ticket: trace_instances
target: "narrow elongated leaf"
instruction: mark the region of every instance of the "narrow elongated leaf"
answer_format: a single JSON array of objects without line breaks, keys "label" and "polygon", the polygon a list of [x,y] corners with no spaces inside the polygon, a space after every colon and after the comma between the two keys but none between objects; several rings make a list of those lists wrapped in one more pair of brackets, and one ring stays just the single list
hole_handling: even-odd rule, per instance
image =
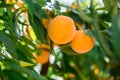
[{"label": "narrow elongated leaf", "polygon": [[32,51],[31,52],[30,47],[29,49],[27,45],[23,45],[19,44],[18,43],[17,48],[16,50],[19,56],[19,59],[30,62],[30,60],[28,59],[33,58]]},{"label": "narrow elongated leaf", "polygon": [[61,51],[69,55],[79,55],[79,54],[73,51],[69,45],[65,46],[62,46],[60,47]]},{"label": "narrow elongated leaf", "polygon": [[35,11],[34,5],[32,1],[33,0],[24,0],[26,7],[27,7],[30,14],[29,15],[33,21],[33,16],[31,15],[34,15]]},{"label": "narrow elongated leaf", "polygon": [[73,12],[70,12],[69,15],[75,22],[79,23],[83,23],[83,20],[79,17],[77,16],[79,15]]},{"label": "narrow elongated leaf", "polygon": [[6,60],[5,63],[6,65],[13,69],[13,70],[18,72],[19,73],[24,73],[36,80],[46,80],[46,78],[41,75],[38,74],[38,73],[33,70],[28,68],[22,67],[19,65],[14,61],[10,60]]},{"label": "narrow elongated leaf", "polygon": [[[31,57],[29,57],[31,55],[32,56],[29,52],[26,51],[22,51],[25,50],[25,49],[22,48],[22,49],[16,49],[16,51],[18,55],[18,58],[19,60],[22,60],[27,62],[30,62],[31,63],[31,60],[30,60]],[[29,55],[28,57],[27,55]],[[30,55],[29,54],[30,54]]]},{"label": "narrow elongated leaf", "polygon": [[9,53],[10,51],[11,56],[14,56],[12,57],[17,58],[17,54],[16,54],[14,42],[3,32],[0,32],[0,41],[4,43],[8,51]]},{"label": "narrow elongated leaf", "polygon": [[34,64],[23,61],[19,61],[20,65],[23,67],[29,66],[33,66]]},{"label": "narrow elongated leaf", "polygon": [[34,14],[35,11],[33,2],[31,1],[33,0],[24,0],[25,3],[28,9],[28,11],[29,9],[31,13]]},{"label": "narrow elongated leaf", "polygon": [[42,43],[46,43],[46,31],[43,26],[40,20],[37,16],[34,15],[34,18],[32,23],[30,18],[30,23],[32,26],[35,33],[37,37]]},{"label": "narrow elongated leaf", "polygon": [[21,39],[25,42],[27,43],[25,44],[28,44],[35,48],[36,46],[32,41],[24,36],[21,36]]},{"label": "narrow elongated leaf", "polygon": [[112,25],[112,40],[114,47],[114,48],[116,52],[117,56],[119,59],[120,61],[120,13],[118,13],[113,20]]},{"label": "narrow elongated leaf", "polygon": [[35,14],[41,21],[44,15],[45,17],[46,15],[46,14],[44,10],[42,8],[38,3],[34,3],[35,9]]},{"label": "narrow elongated leaf", "polygon": [[27,80],[27,78],[26,78],[21,74],[13,70],[6,70],[8,69],[4,70],[3,71],[6,76],[7,78],[8,76],[8,80]]}]

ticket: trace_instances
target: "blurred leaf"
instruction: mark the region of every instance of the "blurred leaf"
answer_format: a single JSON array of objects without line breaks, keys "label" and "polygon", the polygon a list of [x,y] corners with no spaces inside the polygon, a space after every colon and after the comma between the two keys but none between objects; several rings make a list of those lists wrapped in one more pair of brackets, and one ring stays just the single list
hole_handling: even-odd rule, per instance
[{"label": "blurred leaf", "polygon": [[120,53],[119,55],[120,52],[120,48],[119,50],[120,46],[120,41],[119,43],[120,39],[120,35],[119,37],[120,31],[120,12],[118,12],[118,13],[114,18],[112,24],[112,39],[111,37],[113,45],[116,52],[116,56],[120,61]]},{"label": "blurred leaf", "polygon": [[43,16],[47,15],[46,14],[44,10],[42,8],[38,3],[34,3],[35,9],[35,16],[36,16],[41,20],[42,20]]},{"label": "blurred leaf", "polygon": [[6,4],[6,11],[11,21],[12,17],[11,19],[12,12],[11,9],[13,6],[14,5]]},{"label": "blurred leaf", "polygon": [[[104,5],[105,5],[106,10],[110,10],[111,8],[114,4],[115,3],[119,0],[113,0],[115,1],[111,0],[102,0]],[[109,5],[108,6],[108,4],[109,4]]]},{"label": "blurred leaf", "polygon": [[105,21],[110,22],[111,22],[111,17],[110,13],[101,13],[103,14],[99,14],[99,18]]},{"label": "blurred leaf", "polygon": [[19,61],[19,62],[22,67],[32,66],[35,65],[24,61]]},{"label": "blurred leaf", "polygon": [[[32,63],[31,62],[31,58],[32,54],[31,55],[29,51],[28,53],[28,49],[27,51],[23,51],[26,49],[21,48],[23,49],[16,49],[17,55],[18,55],[18,59],[21,60],[28,62]],[[22,47],[24,46],[19,46]]]},{"label": "blurred leaf", "polygon": [[50,2],[52,0],[47,0],[45,1]]},{"label": "blurred leaf", "polygon": [[17,36],[16,33],[14,25],[13,25],[11,20],[10,22],[10,19],[7,13],[5,12],[2,17],[1,15],[0,18],[3,22],[3,26],[8,30],[9,30],[9,32],[13,35]]},{"label": "blurred leaf", "polygon": [[32,23],[30,19],[30,23],[37,37],[42,43],[46,43],[46,31],[43,26],[40,20],[37,16],[34,15],[34,18]]},{"label": "blurred leaf", "polygon": [[[75,70],[70,66],[70,63],[74,60],[72,59],[76,56],[65,54],[67,53],[63,52],[63,57],[62,64],[63,62],[62,67],[64,72],[72,72],[76,74]],[[67,67],[66,68],[66,66],[67,66]]]},{"label": "blurred leaf", "polygon": [[[94,50],[92,50],[85,55],[87,55],[89,60],[90,60],[96,64],[97,64],[97,65],[100,69],[104,69],[105,68],[107,64],[104,59],[105,55],[106,56],[103,51],[101,51],[100,47],[97,45],[95,45],[93,49]],[[93,56],[94,56],[94,57],[93,58]],[[104,66],[101,66],[102,65]]]},{"label": "blurred leaf", "polygon": [[71,7],[66,5],[59,5],[66,8],[76,14],[79,14],[78,11],[77,11]]},{"label": "blurred leaf", "polygon": [[10,52],[11,56],[13,56],[13,58],[17,58],[17,55],[15,49],[15,45],[13,41],[8,37],[8,35],[3,32],[0,32],[0,41],[2,41],[5,45],[8,51]]},{"label": "blurred leaf", "polygon": [[[25,4],[25,5],[28,9],[29,15],[31,18],[31,20],[33,20],[33,15],[35,14],[35,10],[34,5],[32,1],[33,0],[24,0]],[[33,22],[34,21],[32,21],[32,22]]]},{"label": "blurred leaf", "polygon": [[[85,13],[81,8],[79,3],[81,2],[78,0],[76,0],[76,2],[78,9],[79,14],[78,14],[80,18],[87,22],[91,22],[92,20],[93,19],[89,16],[87,15],[89,14],[85,14]],[[91,1],[92,1],[93,0],[91,0]]]},{"label": "blurred leaf", "polygon": [[0,19],[4,20],[5,21],[9,22],[10,19],[8,14],[9,13],[5,12],[4,13],[1,17],[0,15]]},{"label": "blurred leaf", "polygon": [[34,0],[34,3],[38,3],[40,6],[41,7],[42,7],[47,3],[45,2],[50,0]]},{"label": "blurred leaf", "polygon": [[2,70],[0,68],[0,79],[2,80],[6,80],[6,78]]},{"label": "blurred leaf", "polygon": [[60,10],[56,9],[53,10],[55,15],[59,15],[60,14]]},{"label": "blurred leaf", "polygon": [[6,80],[27,80],[27,78],[25,78],[22,74],[17,72],[13,70],[9,70],[5,69],[7,70],[3,70],[4,73],[8,79]]},{"label": "blurred leaf", "polygon": [[5,11],[5,9],[4,8],[0,8],[0,15],[3,15]]},{"label": "blurred leaf", "polygon": [[46,78],[34,71],[27,68],[22,69],[28,74],[34,78],[34,79],[39,80],[48,80]]},{"label": "blurred leaf", "polygon": [[[110,0],[102,0],[105,6],[106,10],[110,10],[111,5],[110,4]],[[108,6],[108,4],[109,4],[109,5]]]},{"label": "blurred leaf", "polygon": [[33,80],[35,79],[36,80],[46,80],[46,78],[41,75],[40,75],[36,72],[33,70],[28,68],[22,67],[19,65],[14,61],[10,60],[5,60],[5,64],[10,67],[11,67],[11,69],[19,73],[24,73],[28,75],[28,77],[31,77],[31,80],[32,80],[33,77]]},{"label": "blurred leaf", "polygon": [[115,57],[112,51],[109,47],[110,46],[106,43],[107,39],[106,41],[103,35],[100,31],[100,26],[98,22],[99,22],[98,17],[98,15],[96,14],[98,14],[96,10],[95,11],[93,7],[92,9],[94,10],[91,11],[93,15],[92,14],[93,20],[92,22],[95,30],[94,30],[96,35],[95,36],[96,39],[99,43],[101,47],[101,49],[102,47],[107,56],[111,57],[113,60],[113,61],[117,61],[115,59]]},{"label": "blurred leaf", "polygon": [[30,51],[32,50],[26,45],[24,45],[18,44],[16,49],[18,56],[19,59],[27,62],[31,62],[31,58],[33,58],[32,52],[34,51]]},{"label": "blurred leaf", "polygon": [[61,51],[69,55],[78,55],[78,53],[74,52],[69,45],[64,45],[66,46],[60,46]]},{"label": "blurred leaf", "polygon": [[28,44],[35,48],[36,46],[32,41],[32,40],[25,37],[26,36],[21,36],[21,42],[22,44],[22,40],[25,44]]},{"label": "blurred leaf", "polygon": [[37,40],[37,38],[32,28],[30,26],[29,30],[29,34],[32,40],[35,41]]},{"label": "blurred leaf", "polygon": [[42,11],[42,9],[37,3],[33,4],[35,5],[35,14],[41,21],[44,13],[45,13],[43,9]]},{"label": "blurred leaf", "polygon": [[68,15],[74,20],[74,21],[79,23],[83,23],[83,21],[79,16],[78,18],[78,14],[71,12],[70,11]]},{"label": "blurred leaf", "polygon": [[101,20],[99,20],[100,29],[103,30],[110,28],[110,26],[108,24]]},{"label": "blurred leaf", "polygon": [[5,28],[3,23],[0,23],[0,30],[3,30]]},{"label": "blurred leaf", "polygon": [[30,13],[34,14],[35,11],[33,2],[31,1],[33,0],[24,0],[26,6],[30,12]]}]

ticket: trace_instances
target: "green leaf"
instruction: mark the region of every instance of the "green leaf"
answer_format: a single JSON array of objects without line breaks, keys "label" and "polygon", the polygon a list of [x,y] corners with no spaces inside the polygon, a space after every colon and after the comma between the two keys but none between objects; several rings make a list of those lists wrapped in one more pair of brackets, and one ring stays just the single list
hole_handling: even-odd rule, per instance
[{"label": "green leaf", "polygon": [[34,42],[35,40],[36,42],[37,38],[32,28],[30,26],[29,31],[29,35]]},{"label": "green leaf", "polygon": [[0,30],[3,30],[5,28],[3,23],[0,23]]},{"label": "green leaf", "polygon": [[100,29],[104,30],[110,28],[109,25],[102,20],[99,20]]},{"label": "green leaf", "polygon": [[28,74],[31,75],[34,79],[39,80],[48,80],[46,78],[41,75],[38,74],[34,71],[27,68],[24,68],[23,71],[24,71]]},{"label": "green leaf", "polygon": [[17,57],[21,60],[32,63],[31,58],[33,58],[33,54],[31,54],[37,50],[37,49],[35,44],[29,39],[23,36],[21,36],[21,40],[20,43],[17,44],[16,50],[18,55],[20,55]]},{"label": "green leaf", "polygon": [[73,12],[69,12],[68,16],[70,16],[75,22],[79,23],[83,23],[84,25],[83,21],[84,22],[80,17],[77,16],[79,15]]},{"label": "green leaf", "polygon": [[6,80],[6,78],[3,72],[4,71],[0,69],[0,79],[2,80]]},{"label": "green leaf", "polygon": [[17,55],[15,50],[15,46],[14,42],[10,39],[8,35],[3,32],[0,32],[0,41],[4,43],[8,51],[9,53],[10,51],[11,56],[14,56],[12,57],[17,58]]},{"label": "green leaf", "polygon": [[3,26],[8,30],[9,30],[10,34],[15,35],[16,37],[16,33],[14,25],[11,23],[10,18],[9,18],[7,13],[5,12],[3,16],[0,16],[0,18],[3,22]]},{"label": "green leaf", "polygon": [[5,64],[8,66],[13,70],[19,73],[23,73],[27,74],[28,78],[30,78],[28,77],[34,78],[30,80],[35,80],[33,79],[38,80],[48,80],[46,78],[41,75],[40,75],[36,72],[33,70],[28,68],[22,67],[19,65],[14,61],[7,59],[9,60],[5,60]]},{"label": "green leaf", "polygon": [[119,50],[120,46],[120,13],[118,13],[114,18],[112,24],[112,41],[114,48],[116,52],[116,57],[119,58],[120,61],[120,48]]},{"label": "green leaf", "polygon": [[12,10],[10,9],[14,6],[13,5],[7,4],[6,7],[6,11],[11,21]]},{"label": "green leaf", "polygon": [[27,80],[27,78],[26,78],[21,74],[13,70],[9,70],[5,69],[7,70],[3,70],[4,73],[8,79],[6,80]]},{"label": "green leaf", "polygon": [[106,10],[110,10],[110,8],[111,6],[107,4],[110,4],[110,0],[102,0],[102,1],[105,6]]},{"label": "green leaf", "polygon": [[62,7],[68,8],[67,9],[72,11],[73,13],[78,14],[79,14],[79,12],[71,7],[66,5],[59,5]]},{"label": "green leaf", "polygon": [[34,3],[37,3],[41,6],[39,7],[43,7],[46,3],[46,0],[34,0]]},{"label": "green leaf", "polygon": [[24,0],[25,4],[28,9],[29,15],[33,21],[33,15],[35,14],[35,10],[33,2],[32,1],[34,0]]},{"label": "green leaf", "polygon": [[33,66],[34,64],[23,61],[19,61],[19,62],[22,67]]},{"label": "green leaf", "polygon": [[30,23],[37,37],[42,43],[46,43],[46,31],[42,24],[40,20],[37,16],[34,15],[34,18],[33,22],[34,20],[33,24],[30,19]]},{"label": "green leaf", "polygon": [[[105,68],[107,63],[105,62],[104,57],[106,56],[104,52],[101,50],[100,45],[94,45],[96,46],[92,49],[94,50],[92,50],[85,55],[87,55],[89,60],[93,63],[97,64],[97,65],[100,69],[104,69]],[[93,58],[93,56],[94,56],[94,57]],[[104,66],[101,66],[102,65]]]},{"label": "green leaf", "polygon": [[26,43],[24,44],[28,44],[35,48],[36,48],[36,46],[32,41],[32,40],[25,37],[26,36],[21,36],[21,41],[22,39],[21,43],[22,41]]},{"label": "green leaf", "polygon": [[1,19],[5,21],[9,21],[10,19],[10,18],[7,12],[6,12],[1,16],[0,17]]},{"label": "green leaf", "polygon": [[114,0],[102,0],[102,1],[105,6],[106,10],[111,10],[111,9],[113,6],[117,1],[117,0],[112,1]]},{"label": "green leaf", "polygon": [[3,15],[5,11],[5,9],[4,8],[0,8],[0,15]]},{"label": "green leaf", "polygon": [[[16,51],[18,55],[18,59],[21,60],[28,62],[32,63],[31,62],[31,58],[32,54],[29,54],[31,53],[27,51],[23,51],[26,49],[21,48],[23,49],[16,49]],[[22,47],[21,45],[20,47]],[[30,55],[31,55],[31,56],[30,57]]]},{"label": "green leaf", "polygon": [[30,13],[34,14],[35,11],[33,2],[31,1],[33,0],[24,0],[26,6],[30,12]]},{"label": "green leaf", "polygon": [[41,21],[43,17],[43,16],[47,16],[47,15],[40,5],[38,3],[34,3],[35,9],[35,14]]},{"label": "green leaf", "polygon": [[75,52],[71,49],[70,45],[66,45],[64,46],[60,46],[61,51],[69,55],[77,55],[79,54]]},{"label": "green leaf", "polygon": [[101,13],[103,14],[99,14],[99,19],[101,19],[108,22],[111,22],[111,17],[110,13]]}]

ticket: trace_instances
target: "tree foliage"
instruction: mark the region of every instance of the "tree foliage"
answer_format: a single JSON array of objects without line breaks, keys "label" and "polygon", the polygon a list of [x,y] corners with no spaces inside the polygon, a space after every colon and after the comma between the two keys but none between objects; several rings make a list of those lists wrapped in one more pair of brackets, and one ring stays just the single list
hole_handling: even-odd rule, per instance
[{"label": "tree foliage", "polygon": [[[119,37],[120,31],[120,5],[119,0],[100,0],[103,2],[103,6],[98,7],[99,4],[97,4],[96,0],[89,0],[89,4],[81,2],[84,0],[76,0],[73,4],[68,6],[57,1],[54,2],[49,5],[47,2],[52,2],[48,0],[21,0],[21,2],[18,1],[20,0],[3,0],[1,1],[0,2],[0,80],[57,80],[57,78],[61,78],[65,80],[111,80],[111,79],[115,80],[119,80],[120,78],[120,63],[119,65],[120,57],[120,49],[119,51],[120,45],[120,35]],[[43,18],[44,18],[50,21],[52,19],[58,15],[63,15],[71,17],[76,25],[76,27],[78,30],[81,23],[83,25],[82,29],[84,29],[89,36],[94,36],[95,42],[94,48],[90,51],[84,54],[79,54],[73,51],[69,45],[70,44],[62,45],[57,45],[57,50],[52,40],[48,40],[48,35],[47,30],[42,22]],[[40,47],[39,49],[36,45],[39,44],[45,44],[49,46],[51,48],[48,50],[50,53],[50,60],[45,64],[41,64],[37,63],[34,56],[32,55],[35,53],[39,53]],[[61,8],[66,8],[67,10],[63,12],[61,12]],[[42,69],[40,71],[38,68],[36,72],[36,66],[37,66]],[[33,32],[32,32],[28,29],[30,26],[33,30]],[[78,26],[76,23],[80,24]],[[47,4],[47,8],[45,7]],[[53,62],[51,61],[54,60]]]}]

